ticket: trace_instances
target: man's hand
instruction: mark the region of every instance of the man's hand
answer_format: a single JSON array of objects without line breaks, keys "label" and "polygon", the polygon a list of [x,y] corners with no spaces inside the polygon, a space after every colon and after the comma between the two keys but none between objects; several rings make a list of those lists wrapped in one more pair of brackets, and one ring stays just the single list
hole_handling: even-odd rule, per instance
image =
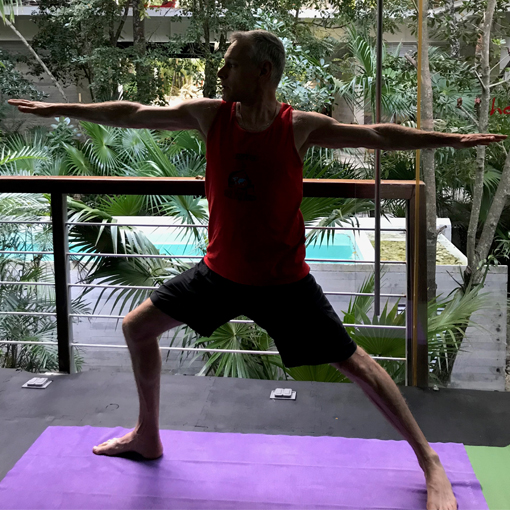
[{"label": "man's hand", "polygon": [[37,115],[43,117],[50,117],[54,115],[54,104],[35,101],[26,100],[22,99],[9,99],[8,103],[14,106],[17,106],[19,111],[23,113],[29,113]]},{"label": "man's hand", "polygon": [[470,134],[458,135],[458,139],[448,145],[456,149],[460,149],[472,147],[479,145],[489,145],[490,143],[499,142],[507,138],[507,135],[484,134],[479,133],[475,134]]}]

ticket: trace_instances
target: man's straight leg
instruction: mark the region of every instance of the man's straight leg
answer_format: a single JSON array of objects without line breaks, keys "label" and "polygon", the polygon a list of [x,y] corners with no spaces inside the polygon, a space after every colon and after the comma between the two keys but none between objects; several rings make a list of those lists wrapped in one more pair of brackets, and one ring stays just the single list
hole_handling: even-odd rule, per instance
[{"label": "man's straight leg", "polygon": [[425,474],[428,495],[427,510],[457,510],[457,504],[449,481],[437,453],[432,449],[418,425],[397,386],[386,371],[359,346],[356,351],[347,361],[336,363],[329,363],[355,383],[359,385],[366,395],[379,409],[388,420],[402,435],[409,443],[417,455],[418,461]]}]

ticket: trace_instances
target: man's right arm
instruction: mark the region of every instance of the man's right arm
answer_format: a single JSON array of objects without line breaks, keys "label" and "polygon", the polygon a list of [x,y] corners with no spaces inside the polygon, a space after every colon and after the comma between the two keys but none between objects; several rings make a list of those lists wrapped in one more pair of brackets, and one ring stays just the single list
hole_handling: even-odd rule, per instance
[{"label": "man's right arm", "polygon": [[17,99],[9,99],[9,104],[17,107],[20,112],[29,113],[43,117],[53,117],[66,116],[81,120],[109,126],[125,128],[142,128],[171,131],[200,129],[200,120],[202,112],[217,101],[209,99],[196,99],[187,101],[168,107],[153,107],[127,101],[115,101],[85,104],[81,103],[48,103]]}]

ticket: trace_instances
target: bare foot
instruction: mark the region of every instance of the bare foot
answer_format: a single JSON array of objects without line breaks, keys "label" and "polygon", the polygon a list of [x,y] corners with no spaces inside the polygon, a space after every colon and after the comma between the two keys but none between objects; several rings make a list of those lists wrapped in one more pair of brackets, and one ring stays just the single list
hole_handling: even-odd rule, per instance
[{"label": "bare foot", "polygon": [[99,455],[104,455],[113,456],[125,453],[132,452],[138,453],[148,460],[153,460],[162,456],[163,452],[163,447],[158,433],[157,438],[153,435],[142,435],[137,433],[135,429],[124,436],[120,438],[113,438],[97,446],[93,447],[93,453]]},{"label": "bare foot", "polygon": [[427,489],[427,510],[458,510],[457,502],[453,492],[451,484],[440,461],[438,459],[437,462],[425,472]]}]

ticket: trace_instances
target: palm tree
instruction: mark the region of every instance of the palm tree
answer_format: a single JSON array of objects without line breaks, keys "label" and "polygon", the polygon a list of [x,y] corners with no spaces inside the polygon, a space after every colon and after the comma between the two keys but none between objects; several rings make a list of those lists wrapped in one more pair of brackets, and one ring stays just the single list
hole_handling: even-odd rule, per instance
[{"label": "palm tree", "polygon": [[[347,33],[347,47],[349,51],[352,70],[352,77],[351,81],[336,80],[340,95],[349,105],[353,112],[360,104],[363,109],[367,103],[373,120],[376,116],[376,78],[377,60],[376,49],[365,35],[361,34],[354,26],[349,26],[345,29]],[[390,122],[396,116],[406,118],[412,117],[414,113],[413,102],[416,94],[412,88],[403,86],[395,81],[392,69],[385,65],[388,55],[384,42],[382,48],[383,82],[381,96],[381,122]],[[394,51],[393,57],[399,57],[401,44]]]}]

